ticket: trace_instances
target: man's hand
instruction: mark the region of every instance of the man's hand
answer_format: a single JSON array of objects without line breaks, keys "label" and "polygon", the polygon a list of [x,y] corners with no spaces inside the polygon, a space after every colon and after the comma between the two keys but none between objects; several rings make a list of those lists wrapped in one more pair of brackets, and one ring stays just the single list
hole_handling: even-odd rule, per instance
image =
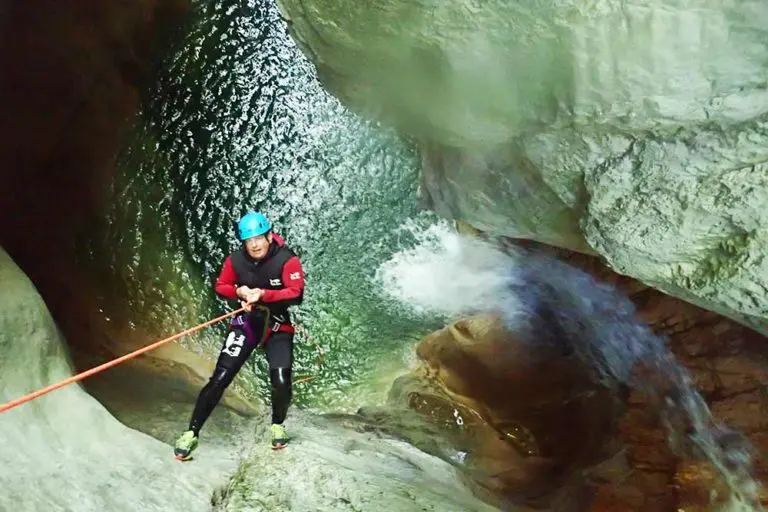
[{"label": "man's hand", "polygon": [[236,293],[241,299],[241,304],[246,312],[250,312],[253,304],[259,301],[263,295],[264,291],[261,289],[254,288],[250,288],[246,286],[242,286],[237,289]]},{"label": "man's hand", "polygon": [[236,288],[235,292],[238,298],[242,301],[246,301],[247,299],[247,295],[252,289],[246,286],[238,286],[240,287]]},{"label": "man's hand", "polygon": [[260,289],[256,288],[258,289],[250,289],[249,293],[247,294],[246,299],[249,303],[255,303],[259,301],[262,297],[264,293],[264,290]]}]

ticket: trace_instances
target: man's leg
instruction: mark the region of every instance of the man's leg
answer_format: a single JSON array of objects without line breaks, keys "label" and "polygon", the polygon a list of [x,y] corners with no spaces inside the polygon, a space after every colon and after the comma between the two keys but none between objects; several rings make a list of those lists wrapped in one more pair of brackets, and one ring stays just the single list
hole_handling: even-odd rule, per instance
[{"label": "man's leg", "polygon": [[272,411],[272,444],[274,448],[282,448],[289,440],[288,434],[283,426],[292,397],[293,333],[278,332],[271,335],[266,345],[267,356],[270,372]]},{"label": "man's leg", "polygon": [[235,327],[229,331],[222,348],[215,368],[211,377],[199,394],[190,422],[188,431],[183,434],[176,443],[175,452],[179,460],[187,460],[196,445],[200,430],[220,400],[224,392],[255,348],[255,344],[249,341],[242,329]]}]

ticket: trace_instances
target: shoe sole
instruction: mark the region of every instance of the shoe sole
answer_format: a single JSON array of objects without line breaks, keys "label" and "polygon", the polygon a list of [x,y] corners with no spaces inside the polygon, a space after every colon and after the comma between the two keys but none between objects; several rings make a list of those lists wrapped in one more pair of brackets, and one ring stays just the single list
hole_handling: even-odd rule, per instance
[{"label": "shoe sole", "polygon": [[176,459],[177,460],[182,462],[190,460],[193,458],[193,453],[194,449],[198,446],[193,446],[188,452],[184,453],[179,453],[175,451],[174,455]]},{"label": "shoe sole", "polygon": [[285,448],[287,445],[287,443],[282,443],[284,444],[279,443],[277,444],[272,446],[272,449],[275,450],[279,450]]}]

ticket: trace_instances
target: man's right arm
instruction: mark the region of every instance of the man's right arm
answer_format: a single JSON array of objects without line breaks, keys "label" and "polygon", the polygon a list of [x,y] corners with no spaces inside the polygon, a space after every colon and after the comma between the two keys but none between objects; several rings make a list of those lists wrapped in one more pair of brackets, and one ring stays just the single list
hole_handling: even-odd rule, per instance
[{"label": "man's right arm", "polygon": [[228,256],[225,261],[214,288],[216,293],[220,296],[228,299],[235,300],[239,299],[237,292],[236,275],[231,261],[231,257]]}]

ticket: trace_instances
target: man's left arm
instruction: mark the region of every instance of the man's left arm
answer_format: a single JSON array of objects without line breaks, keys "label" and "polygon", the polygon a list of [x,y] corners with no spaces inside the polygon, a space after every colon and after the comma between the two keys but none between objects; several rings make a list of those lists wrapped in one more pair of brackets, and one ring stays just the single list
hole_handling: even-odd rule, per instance
[{"label": "man's left arm", "polygon": [[302,266],[298,257],[293,255],[283,266],[282,275],[283,288],[276,290],[264,290],[260,300],[261,302],[275,304],[275,303],[286,302],[290,305],[295,305],[301,302],[301,298],[304,287],[304,274]]}]

